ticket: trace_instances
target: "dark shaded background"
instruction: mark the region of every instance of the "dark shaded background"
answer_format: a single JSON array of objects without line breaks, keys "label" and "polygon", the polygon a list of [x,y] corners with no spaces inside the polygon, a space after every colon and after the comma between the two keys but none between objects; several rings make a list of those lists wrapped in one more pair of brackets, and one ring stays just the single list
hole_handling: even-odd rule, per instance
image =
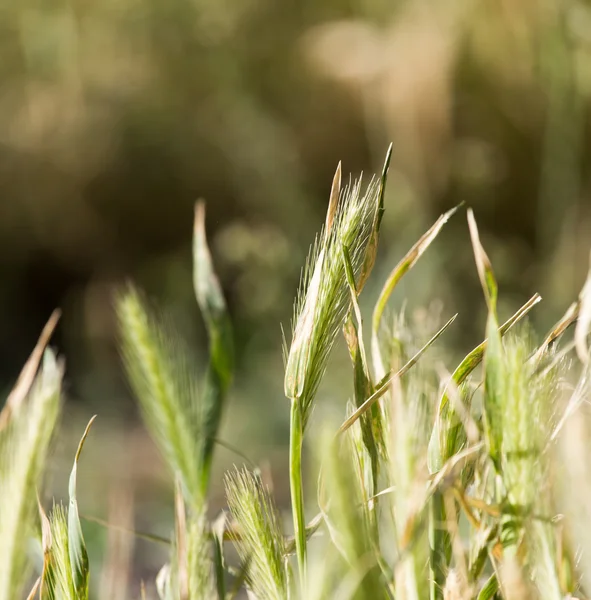
[{"label": "dark shaded background", "polygon": [[[345,173],[379,172],[390,140],[394,145],[379,259],[364,300],[369,308],[390,268],[441,212],[461,202],[473,207],[500,283],[504,317],[538,290],[545,297],[532,319],[540,332],[557,319],[580,290],[587,267],[591,233],[589,108],[591,95],[591,5],[585,1],[365,0],[126,0],[21,1],[0,6],[0,380],[8,389],[54,306],[63,308],[63,318],[54,343],[68,359],[68,401],[60,450],[68,463],[83,423],[94,411],[100,415],[86,465],[87,513],[106,514],[108,490],[129,486],[139,503],[135,527],[167,532],[170,513],[157,522],[152,505],[169,506],[169,481],[141,427],[121,373],[112,303],[114,292],[131,279],[180,326],[202,363],[207,349],[190,279],[193,205],[197,198],[207,198],[207,224],[214,257],[235,321],[238,371],[223,434],[256,460],[268,457],[280,499],[284,497],[288,402],[283,398],[280,321],[288,326],[300,270],[313,237],[323,221],[332,175],[340,159]],[[449,356],[469,349],[483,335],[484,311],[464,215],[459,213],[396,293],[395,307],[406,297],[409,311],[441,299],[444,315],[461,313],[446,341]],[[135,558],[150,574],[159,563],[139,541]],[[237,458],[221,449],[218,472]],[[342,376],[332,395],[351,392]],[[337,355],[331,371],[334,380],[345,361]],[[56,466],[56,494],[64,494],[60,472]]]}]

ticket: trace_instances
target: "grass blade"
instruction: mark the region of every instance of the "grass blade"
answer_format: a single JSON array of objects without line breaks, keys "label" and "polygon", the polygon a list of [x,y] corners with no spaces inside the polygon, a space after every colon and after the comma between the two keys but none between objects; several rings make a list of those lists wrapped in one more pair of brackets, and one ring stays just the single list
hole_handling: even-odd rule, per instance
[{"label": "grass blade", "polygon": [[212,368],[224,392],[228,388],[232,378],[234,358],[232,330],[225,301],[219,281],[215,273],[205,234],[205,205],[202,201],[196,205],[195,218],[193,255],[194,263],[194,285],[197,301],[202,312],[210,341],[210,359]]},{"label": "grass blade", "polygon": [[193,275],[195,294],[204,319],[209,339],[209,366],[206,379],[204,404],[205,438],[203,452],[202,479],[202,488],[207,489],[215,440],[219,427],[227,391],[232,379],[234,366],[234,352],[232,328],[221,286],[215,272],[205,233],[205,204],[200,202],[196,204],[195,215],[193,250]]},{"label": "grass blade", "polygon": [[503,430],[501,413],[505,395],[506,372],[504,352],[498,325],[497,314],[497,301],[498,289],[491,263],[482,246],[473,212],[468,210],[468,219],[470,232],[477,268],[488,307],[487,332],[488,343],[485,354],[484,425],[489,454],[499,473],[501,469],[500,458]]},{"label": "grass blade", "polygon": [[38,577],[33,586],[31,590],[27,596],[26,600],[32,600],[37,596],[37,592],[39,591],[41,583],[41,577]]},{"label": "grass blade", "polygon": [[77,472],[78,461],[85,441],[96,416],[95,414],[90,420],[79,443],[69,481],[68,537],[68,548],[70,561],[72,572],[72,579],[77,598],[80,600],[86,600],[88,596],[89,568],[88,556],[82,532],[79,516],[76,492]]},{"label": "grass blade", "polygon": [[496,573],[492,573],[481,589],[477,596],[477,600],[492,600],[498,592],[499,588],[498,582],[497,578]]},{"label": "grass blade", "polygon": [[443,214],[439,218],[433,225],[413,246],[394,268],[385,283],[379,296],[374,309],[372,320],[372,338],[371,342],[372,356],[375,367],[378,371],[378,376],[382,377],[385,371],[380,352],[378,336],[381,320],[388,301],[396,286],[402,278],[416,263],[429,246],[436,238],[443,227],[459,208],[458,206]]},{"label": "grass blade", "polygon": [[580,310],[580,302],[577,301],[571,304],[561,319],[557,322],[546,336],[544,340],[535,353],[533,357],[534,362],[538,363],[546,351],[578,318]]},{"label": "grass blade", "polygon": [[46,347],[53,333],[61,315],[60,310],[55,310],[44,327],[33,351],[22,369],[17,381],[7,398],[4,406],[0,414],[0,432],[6,426],[11,414],[18,411],[28,394],[32,386]]}]

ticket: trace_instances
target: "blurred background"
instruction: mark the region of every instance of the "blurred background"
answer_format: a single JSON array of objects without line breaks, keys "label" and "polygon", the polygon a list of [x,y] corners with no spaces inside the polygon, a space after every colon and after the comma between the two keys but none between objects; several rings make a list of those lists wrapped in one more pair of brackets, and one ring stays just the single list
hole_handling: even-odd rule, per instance
[{"label": "blurred background", "polygon": [[[67,359],[67,401],[50,488],[57,498],[66,497],[66,476],[83,426],[92,413],[100,415],[85,449],[80,476],[82,513],[138,530],[167,536],[172,519],[171,482],[141,424],[121,370],[112,295],[128,281],[134,281],[186,337],[200,366],[206,363],[207,344],[192,288],[191,242],[194,201],[207,200],[207,227],[215,263],[235,322],[237,372],[221,436],[270,470],[280,503],[287,504],[288,403],[283,394],[280,323],[289,331],[293,300],[307,251],[324,219],[332,177],[340,159],[345,174],[379,173],[389,142],[394,145],[378,261],[363,298],[367,315],[389,270],[440,213],[462,202],[473,208],[500,283],[502,319],[537,291],[545,298],[531,316],[536,330],[543,334],[578,294],[587,270],[591,240],[591,3],[581,0],[282,0],[21,0],[0,5],[0,381],[8,390],[53,308],[62,307],[63,317],[54,344]],[[419,317],[427,311],[459,315],[439,354],[447,366],[483,338],[485,311],[468,236],[464,209],[460,211],[397,290],[391,305]],[[166,557],[166,548],[87,522],[92,562],[130,579],[135,591],[140,577],[150,580]],[[352,391],[342,347],[331,364],[322,394],[342,407]],[[223,506],[220,482],[223,469],[243,459],[221,446],[214,475],[213,513]],[[100,589],[99,598],[126,598]]]}]

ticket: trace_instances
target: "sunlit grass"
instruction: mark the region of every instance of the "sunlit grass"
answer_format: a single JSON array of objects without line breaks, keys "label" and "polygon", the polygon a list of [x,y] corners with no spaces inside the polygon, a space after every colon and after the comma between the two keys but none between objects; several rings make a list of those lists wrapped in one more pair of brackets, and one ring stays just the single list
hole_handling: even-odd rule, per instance
[{"label": "sunlit grass", "polygon": [[[358,181],[342,192],[340,164],[335,176],[325,225],[312,252],[297,299],[291,343],[286,349],[285,410],[291,410],[290,478],[294,535],[287,535],[288,523],[277,510],[272,488],[261,470],[241,466],[227,474],[225,481],[229,515],[208,522],[208,511],[211,462],[233,372],[232,328],[206,240],[203,204],[197,206],[194,250],[196,299],[205,320],[210,344],[210,362],[204,374],[194,371],[180,337],[151,312],[139,292],[129,287],[117,297],[123,360],[147,426],[175,481],[175,524],[168,563],[161,568],[154,586],[161,600],[227,600],[246,588],[251,597],[263,600],[323,598],[388,599],[548,598],[583,597],[589,592],[591,514],[580,495],[591,488],[586,462],[583,406],[590,398],[589,326],[591,309],[590,283],[541,343],[522,321],[541,299],[537,294],[502,325],[497,314],[498,287],[492,265],[480,241],[475,215],[467,210],[476,267],[488,309],[483,341],[457,365],[431,359],[429,349],[453,335],[454,317],[428,334],[416,332],[402,314],[391,314],[386,306],[399,281],[436,240],[438,233],[457,210],[444,214],[391,271],[373,312],[370,352],[366,348],[359,298],[375,260],[389,158],[382,174],[363,191]],[[16,599],[32,574],[31,598],[87,600],[91,572],[78,515],[76,472],[86,429],[76,455],[70,481],[68,510],[59,506],[35,519],[35,506],[46,454],[59,409],[62,367],[49,350],[36,376],[47,337],[46,331],[0,416],[0,600]],[[324,425],[323,436],[311,435],[310,423],[331,350],[342,334],[351,358],[351,400],[343,403],[342,426]],[[317,483],[317,515],[306,524],[303,501],[304,475]],[[45,560],[38,574],[25,548],[30,537],[39,539]],[[300,468],[304,444],[316,449],[318,472]],[[576,321],[575,342],[558,350],[562,338]],[[227,546],[236,545],[238,564]],[[570,445],[563,436],[576,432]]]}]

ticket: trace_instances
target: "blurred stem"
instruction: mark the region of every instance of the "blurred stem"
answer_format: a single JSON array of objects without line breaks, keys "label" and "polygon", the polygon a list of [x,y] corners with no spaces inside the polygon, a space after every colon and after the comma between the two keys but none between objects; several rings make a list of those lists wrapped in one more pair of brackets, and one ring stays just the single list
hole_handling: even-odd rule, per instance
[{"label": "blurred stem", "polygon": [[539,206],[537,215],[540,246],[545,256],[550,256],[560,235],[560,228],[565,222],[565,215],[572,217],[573,236],[575,232],[576,216],[572,211],[576,209],[580,193],[582,136],[584,117],[583,105],[578,87],[576,69],[578,60],[576,49],[568,34],[566,9],[551,2],[546,5],[548,25],[542,31],[538,44],[538,56],[540,75],[546,94],[546,119],[543,143]]},{"label": "blurred stem", "polygon": [[300,402],[292,399],[291,404],[289,468],[292,510],[294,525],[294,534],[301,589],[302,594],[305,588],[306,568],[306,531],[302,482],[301,461],[303,437],[303,427]]},{"label": "blurred stem", "polygon": [[442,494],[436,491],[431,499],[429,521],[430,567],[430,591],[429,596],[430,600],[438,600],[443,598],[443,591],[445,584],[446,576],[449,571],[448,560],[450,544],[449,532],[443,528],[446,518],[444,503]]}]

